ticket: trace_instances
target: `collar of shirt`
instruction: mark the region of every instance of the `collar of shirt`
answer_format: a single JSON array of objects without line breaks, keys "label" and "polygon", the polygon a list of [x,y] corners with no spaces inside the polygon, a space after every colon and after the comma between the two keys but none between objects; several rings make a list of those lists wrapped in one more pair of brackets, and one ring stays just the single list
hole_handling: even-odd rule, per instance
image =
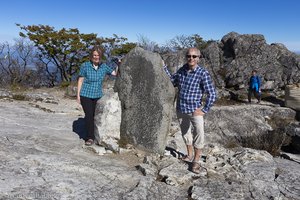
[{"label": "collar of shirt", "polygon": [[98,69],[99,65],[94,65],[92,62],[92,66],[96,71]]},{"label": "collar of shirt", "polygon": [[185,69],[186,72],[190,72],[195,73],[198,69],[199,68],[201,67],[198,65],[193,69],[190,69],[188,65],[189,64],[186,64],[184,69]]}]

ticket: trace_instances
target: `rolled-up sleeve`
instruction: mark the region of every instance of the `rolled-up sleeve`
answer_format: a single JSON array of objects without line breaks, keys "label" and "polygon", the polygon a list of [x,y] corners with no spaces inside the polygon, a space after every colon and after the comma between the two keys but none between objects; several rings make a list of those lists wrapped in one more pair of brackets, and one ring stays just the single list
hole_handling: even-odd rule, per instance
[{"label": "rolled-up sleeve", "polygon": [[80,67],[79,77],[86,77],[87,69],[86,65],[85,64],[84,62]]},{"label": "rolled-up sleeve", "polygon": [[206,113],[209,111],[215,101],[217,97],[216,92],[216,90],[213,84],[212,79],[209,73],[206,71],[202,80],[203,87],[204,89],[204,93],[208,94],[207,95],[206,102],[203,108],[202,109],[203,112]]}]

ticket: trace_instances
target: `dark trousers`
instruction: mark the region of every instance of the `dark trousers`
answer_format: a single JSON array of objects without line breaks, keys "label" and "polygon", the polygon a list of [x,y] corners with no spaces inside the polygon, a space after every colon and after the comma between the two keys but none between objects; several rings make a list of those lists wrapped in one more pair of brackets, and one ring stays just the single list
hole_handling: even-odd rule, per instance
[{"label": "dark trousers", "polygon": [[90,139],[94,140],[95,138],[94,131],[94,127],[95,125],[94,120],[96,105],[98,98],[97,99],[93,99],[85,97],[80,96],[81,105],[82,105],[85,115],[85,119],[87,131],[87,135],[86,140]]},{"label": "dark trousers", "polygon": [[259,103],[261,100],[261,94],[257,91],[253,89],[250,89],[249,87],[248,96],[248,102],[251,102],[251,98],[253,93],[254,95],[258,101]]}]

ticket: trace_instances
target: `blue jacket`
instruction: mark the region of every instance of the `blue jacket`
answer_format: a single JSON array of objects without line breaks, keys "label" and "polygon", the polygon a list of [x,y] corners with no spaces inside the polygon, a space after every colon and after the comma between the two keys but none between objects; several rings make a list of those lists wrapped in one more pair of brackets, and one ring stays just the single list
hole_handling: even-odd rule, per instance
[{"label": "blue jacket", "polygon": [[256,76],[251,76],[250,81],[249,88],[252,90],[256,90],[254,91],[259,92],[261,83],[261,81],[259,77],[260,76],[254,75]]}]

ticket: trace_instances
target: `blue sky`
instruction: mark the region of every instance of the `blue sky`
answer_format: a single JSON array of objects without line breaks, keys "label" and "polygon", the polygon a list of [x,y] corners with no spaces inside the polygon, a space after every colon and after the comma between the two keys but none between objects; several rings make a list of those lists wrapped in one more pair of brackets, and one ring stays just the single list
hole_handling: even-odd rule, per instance
[{"label": "blue sky", "polygon": [[40,24],[53,26],[58,30],[62,28],[78,28],[81,33],[95,33],[103,37],[110,37],[114,34],[128,38],[128,42],[137,42],[139,37],[143,36],[159,44],[163,44],[167,41],[179,35],[187,35],[198,34],[206,40],[221,40],[223,36],[232,31],[242,34],[263,34],[268,44],[275,43],[282,43],[291,51],[300,51],[300,0],[190,0],[186,1],[182,0],[81,0],[7,0],[1,1],[0,24],[0,42],[12,42],[14,38],[19,38],[18,34],[20,30],[14,23],[19,23],[23,25],[36,25]]}]

